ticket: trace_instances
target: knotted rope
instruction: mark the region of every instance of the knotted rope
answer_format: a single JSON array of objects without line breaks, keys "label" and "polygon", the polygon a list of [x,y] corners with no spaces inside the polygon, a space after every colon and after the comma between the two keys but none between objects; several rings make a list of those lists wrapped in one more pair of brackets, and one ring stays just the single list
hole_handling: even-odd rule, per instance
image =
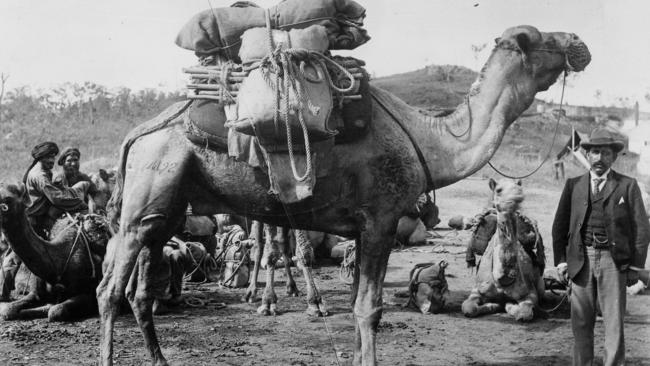
[{"label": "knotted rope", "polygon": [[[355,81],[354,77],[344,66],[340,65],[319,52],[300,48],[292,48],[289,43],[285,49],[281,44],[276,46],[273,40],[273,30],[271,26],[270,16],[267,8],[266,15],[266,26],[268,38],[268,54],[260,60],[243,67],[247,71],[259,67],[266,81],[274,90],[276,97],[276,102],[274,114],[274,124],[278,132],[281,118],[286,128],[287,145],[293,177],[300,182],[305,181],[311,174],[313,167],[308,130],[303,111],[307,109],[315,117],[321,110],[320,106],[313,105],[309,92],[305,87],[306,82],[316,83],[327,82],[331,90],[340,93],[346,93],[353,90]],[[306,166],[304,174],[300,175],[296,166],[293,144],[293,140],[289,116],[291,109],[290,97],[293,92],[297,105],[295,109],[302,133],[305,148]],[[350,82],[349,86],[345,88],[339,88],[332,80],[328,71],[328,64],[341,71]],[[306,67],[309,63],[316,72],[316,77],[311,77],[307,72]],[[271,74],[275,74],[272,82]],[[284,98],[283,109],[281,104]]]}]

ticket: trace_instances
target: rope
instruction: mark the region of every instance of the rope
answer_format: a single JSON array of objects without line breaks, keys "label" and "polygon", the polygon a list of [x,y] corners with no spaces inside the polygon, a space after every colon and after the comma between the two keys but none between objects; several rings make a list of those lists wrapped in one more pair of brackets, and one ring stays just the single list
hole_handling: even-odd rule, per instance
[{"label": "rope", "polygon": [[354,282],[345,278],[354,278],[355,262],[356,253],[355,252],[355,246],[349,245],[344,252],[343,260],[340,266],[339,273],[339,278],[343,283],[350,285]]},{"label": "rope", "polygon": [[445,127],[449,134],[456,138],[460,138],[467,134],[468,134],[471,129],[472,123],[473,121],[471,107],[470,108],[469,94],[467,94],[465,98],[466,100],[467,108],[469,116],[468,118],[469,118],[467,129],[462,133],[457,135],[451,129],[448,124],[445,124]]},{"label": "rope", "polygon": [[568,292],[565,292],[565,293],[560,300],[560,301],[557,305],[550,309],[545,309],[539,305],[538,306],[541,310],[547,313],[553,312],[560,308],[560,307],[568,298]]},{"label": "rope", "polygon": [[560,103],[560,110],[558,114],[554,133],[551,145],[545,157],[538,167],[531,172],[525,175],[519,176],[512,176],[504,173],[499,170],[488,160],[488,165],[496,172],[502,176],[507,178],[514,179],[524,179],[529,177],[536,173],[548,160],[552,151],[554,147],[557,135],[559,128],[559,124],[563,109],[562,108],[563,102],[566,83],[566,78],[567,74],[566,69],[564,72],[562,88]]}]

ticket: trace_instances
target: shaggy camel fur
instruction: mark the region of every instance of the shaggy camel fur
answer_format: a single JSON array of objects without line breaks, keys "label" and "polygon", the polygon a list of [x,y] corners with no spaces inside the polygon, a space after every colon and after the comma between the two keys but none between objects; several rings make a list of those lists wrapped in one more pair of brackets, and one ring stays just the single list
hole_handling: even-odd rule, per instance
[{"label": "shaggy camel fur", "polygon": [[498,183],[490,178],[489,184],[492,194],[494,205],[497,211],[497,231],[493,238],[488,245],[478,267],[476,281],[476,286],[462,305],[462,311],[465,316],[474,317],[484,314],[490,314],[502,310],[505,303],[505,310],[517,320],[524,321],[532,320],[534,314],[533,310],[538,304],[544,292],[544,283],[540,271],[533,263],[533,259],[526,251],[518,239],[517,230],[517,218],[516,213],[524,197],[520,181],[502,180]]},{"label": "shaggy camel fur", "polygon": [[[191,203],[195,214],[236,213],[273,225],[326,232],[356,239],[356,266],[351,300],[356,326],[353,364],[375,365],[377,328],[382,314],[382,287],[398,221],[414,204],[421,193],[451,184],[476,172],[492,157],[510,124],[531,105],[537,92],[547,89],[567,67],[580,71],[589,63],[587,47],[576,35],[564,33],[542,33],[532,26],[519,26],[505,31],[463,104],[453,113],[444,117],[426,116],[385,91],[372,87],[372,120],[367,134],[355,141],[334,146],[331,151],[332,167],[329,175],[319,179],[310,198],[297,203],[285,205],[269,192],[269,180],[260,170],[229,158],[228,153],[209,150],[187,141],[181,117],[190,102],[173,105],[154,120],[142,124],[127,135],[121,149],[117,185],[112,198],[114,219],[119,221],[119,232],[110,240],[104,263],[104,277],[97,289],[101,326],[100,333],[100,363],[105,366],[113,364],[113,331],[121,300],[126,293],[154,364],[166,365],[155,331],[152,313],[152,275],[162,259],[162,248],[182,219],[187,203]],[[396,121],[397,115],[404,123],[402,128]],[[415,146],[421,149],[421,160]]]}]

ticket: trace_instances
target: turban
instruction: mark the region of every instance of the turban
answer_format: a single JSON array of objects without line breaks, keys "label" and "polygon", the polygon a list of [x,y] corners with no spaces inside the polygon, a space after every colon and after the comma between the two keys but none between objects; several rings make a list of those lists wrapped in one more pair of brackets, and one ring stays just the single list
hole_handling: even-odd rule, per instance
[{"label": "turban", "polygon": [[51,155],[55,155],[58,154],[59,150],[58,146],[53,142],[44,142],[37,145],[32,149],[31,154],[34,160],[39,160],[44,157]]},{"label": "turban", "polygon": [[36,164],[39,160],[50,155],[54,155],[58,154],[59,150],[58,146],[53,142],[43,142],[38,144],[32,149],[31,154],[34,160],[33,161],[25,173],[23,177],[23,183],[26,183],[28,173]]},{"label": "turban", "polygon": [[68,148],[64,149],[60,156],[58,160],[58,165],[63,165],[67,157],[71,155],[76,155],[78,159],[80,156],[80,152],[77,148],[67,147]]}]

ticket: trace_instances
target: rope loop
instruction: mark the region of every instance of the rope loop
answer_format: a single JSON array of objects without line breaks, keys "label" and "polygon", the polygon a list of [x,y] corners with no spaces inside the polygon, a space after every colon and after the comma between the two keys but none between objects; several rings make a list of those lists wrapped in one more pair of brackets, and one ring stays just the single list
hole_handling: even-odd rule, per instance
[{"label": "rope loop", "polygon": [[558,132],[560,120],[563,113],[563,108],[562,110],[566,81],[567,72],[565,69],[563,76],[562,93],[561,91],[560,107],[555,127],[552,143],[545,157],[538,167],[531,172],[527,174],[520,176],[513,176],[506,174],[499,170],[488,160],[488,165],[497,173],[504,177],[512,179],[524,179],[529,177],[536,173],[543,165],[543,164],[547,162],[554,147]]}]

